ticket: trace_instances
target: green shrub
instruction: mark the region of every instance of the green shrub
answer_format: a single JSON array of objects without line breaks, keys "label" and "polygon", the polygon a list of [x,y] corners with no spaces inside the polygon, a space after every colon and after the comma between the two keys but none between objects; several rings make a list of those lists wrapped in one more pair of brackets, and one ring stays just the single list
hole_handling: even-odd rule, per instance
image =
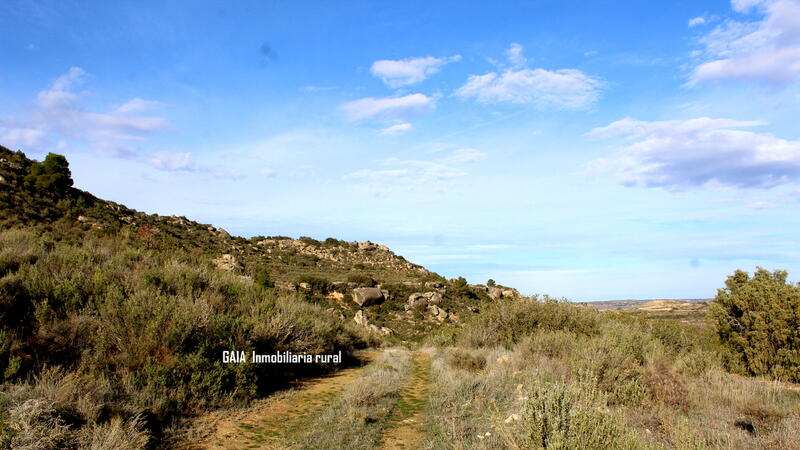
[{"label": "green shrub", "polygon": [[748,273],[738,270],[725,281],[725,288],[719,290],[710,310],[710,316],[715,324],[721,342],[729,352],[728,363],[730,369],[752,375],[766,375],[789,381],[800,382],[800,286],[787,283],[787,271],[770,272],[759,267],[751,278]]},{"label": "green shrub", "polygon": [[67,160],[63,155],[49,153],[43,162],[34,162],[30,167],[29,173],[24,180],[26,187],[33,190],[50,193],[56,195],[63,194],[73,183]]},{"label": "green shrub", "polygon": [[258,267],[253,273],[253,280],[256,285],[266,288],[273,288],[275,285],[272,279],[268,269],[265,267]]},{"label": "green shrub", "polygon": [[602,401],[594,392],[582,390],[578,387],[558,383],[547,385],[538,385],[529,395],[525,417],[525,424],[527,429],[530,448],[543,448],[566,449],[576,448],[587,449],[630,449],[644,447],[638,444],[630,432],[626,430],[622,422],[607,412]]},{"label": "green shrub", "polygon": [[297,284],[304,283],[308,284],[312,293],[322,294],[326,294],[332,290],[332,283],[328,280],[324,278],[313,276],[308,275],[304,275],[297,279]]},{"label": "green shrub", "polygon": [[471,322],[464,330],[459,341],[464,345],[478,347],[488,347],[498,345],[502,345],[509,348],[527,336],[539,330],[562,330],[585,335],[593,335],[599,333],[599,312],[592,309],[584,308],[550,300],[542,302],[531,300],[522,301],[516,300],[501,300],[492,304],[476,317]]},{"label": "green shrub", "polygon": [[370,276],[365,274],[352,274],[347,276],[347,281],[349,282],[358,284],[361,287],[373,287],[377,285],[377,281]]}]

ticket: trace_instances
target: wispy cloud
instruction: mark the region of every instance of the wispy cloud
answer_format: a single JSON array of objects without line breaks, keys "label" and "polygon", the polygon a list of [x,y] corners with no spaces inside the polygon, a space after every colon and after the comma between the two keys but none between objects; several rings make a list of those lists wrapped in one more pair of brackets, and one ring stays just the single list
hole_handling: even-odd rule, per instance
[{"label": "wispy cloud", "polygon": [[170,172],[181,172],[205,174],[220,178],[224,178],[237,179],[242,178],[242,174],[237,171],[216,165],[206,165],[198,163],[193,160],[190,152],[177,153],[163,152],[157,152],[144,159],[149,165],[157,169]]},{"label": "wispy cloud", "polygon": [[481,160],[486,158],[486,153],[471,149],[458,149],[446,155],[429,160],[417,159],[403,159],[392,157],[385,159],[379,168],[367,169],[361,169],[345,175],[344,179],[368,185],[377,190],[387,189],[392,190],[414,190],[445,186],[454,180],[469,175],[463,165]]},{"label": "wispy cloud", "polygon": [[703,61],[694,68],[687,84],[691,86],[701,83],[716,80],[744,80],[781,85],[800,80],[800,2],[796,0],[732,0],[732,8],[739,13],[759,13],[763,16],[761,20],[748,22],[727,20],[699,40],[705,51],[700,52]]},{"label": "wispy cloud", "polygon": [[138,97],[130,100],[119,106],[116,110],[117,113],[124,114],[141,113],[156,107],[160,105],[161,102],[144,100]]},{"label": "wispy cloud", "polygon": [[513,67],[501,73],[491,72],[481,75],[470,75],[466,83],[456,91],[456,95],[465,99],[472,98],[481,103],[503,103],[532,104],[540,108],[573,109],[587,108],[599,99],[602,82],[576,69],[561,69],[553,71],[540,68],[532,69],[524,67],[527,62],[523,55],[523,46],[513,43],[507,52],[507,58]]},{"label": "wispy cloud", "polygon": [[392,88],[397,88],[420,83],[434,74],[440,71],[443,66],[461,59],[460,54],[455,56],[438,58],[429,56],[425,57],[409,58],[398,60],[379,60],[374,62],[369,71],[375,76],[379,78],[388,86]]},{"label": "wispy cloud", "polygon": [[433,99],[423,94],[416,93],[398,97],[365,98],[349,102],[342,105],[339,108],[349,120],[355,121],[375,118],[394,119],[405,120],[432,111],[435,107],[435,103]]},{"label": "wispy cloud", "polygon": [[393,125],[385,128],[378,131],[378,134],[384,136],[396,136],[408,133],[414,130],[413,124],[407,123],[401,123],[399,124]]},{"label": "wispy cloud", "polygon": [[624,186],[659,187],[678,190],[711,187],[740,188],[771,188],[776,186],[800,181],[800,141],[793,141],[739,129],[762,125],[763,122],[702,118],[688,120],[657,121],[649,122],[627,118],[589,132],[589,136],[599,138],[625,138],[634,142],[625,146],[616,157],[595,160],[590,165],[590,170],[608,170],[616,172]]},{"label": "wispy cloud", "polygon": [[700,16],[692,18],[688,22],[688,27],[691,28],[702,25],[706,24],[707,21],[705,17]]},{"label": "wispy cloud", "polygon": [[25,146],[28,150],[40,150],[49,142],[61,141],[65,139],[77,139],[85,141],[91,149],[99,153],[130,157],[135,154],[132,142],[145,140],[147,136],[167,130],[170,124],[164,117],[135,115],[153,103],[137,98],[130,100],[112,112],[104,113],[88,111],[79,104],[80,94],[75,92],[75,88],[82,84],[87,74],[84,70],[78,67],[72,67],[64,74],[58,77],[49,88],[38,92],[29,117],[4,120],[2,134],[7,143]]},{"label": "wispy cloud", "polygon": [[174,172],[201,173],[217,177],[234,178],[242,177],[238,172],[219,166],[206,165],[196,162],[188,152],[181,153],[165,152],[148,153],[140,149],[137,144],[145,142],[151,137],[168,130],[171,126],[165,117],[144,114],[159,106],[160,102],[135,98],[126,101],[109,112],[96,112],[84,108],[80,102],[82,93],[75,89],[84,84],[87,74],[81,67],[72,67],[64,74],[55,79],[49,88],[39,91],[31,108],[29,117],[0,120],[0,144],[29,151],[61,151],[68,146],[68,142],[80,142],[96,153],[139,161],[159,170]]}]

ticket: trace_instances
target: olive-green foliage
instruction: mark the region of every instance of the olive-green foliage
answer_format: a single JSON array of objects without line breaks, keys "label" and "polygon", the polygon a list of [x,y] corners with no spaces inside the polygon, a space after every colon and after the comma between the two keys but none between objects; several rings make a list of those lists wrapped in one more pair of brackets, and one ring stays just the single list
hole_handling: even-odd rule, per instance
[{"label": "olive-green foliage", "polygon": [[256,285],[266,288],[271,288],[275,286],[275,284],[268,269],[265,267],[259,267],[254,270],[253,275],[253,280]]},{"label": "olive-green foliage", "polygon": [[33,189],[41,191],[49,191],[54,194],[63,194],[73,183],[67,160],[63,155],[49,153],[43,162],[35,162],[31,165],[29,173],[25,178],[25,184],[29,189]]},{"label": "olive-green foliage", "polygon": [[759,267],[752,277],[746,272],[738,270],[725,281],[725,288],[719,290],[709,311],[722,343],[729,351],[729,369],[752,375],[766,375],[789,381],[800,382],[800,286],[787,283],[787,271],[770,272]]},{"label": "olive-green foliage", "polygon": [[310,287],[310,291],[315,294],[326,294],[331,291],[332,287],[332,283],[328,280],[324,278],[309,275],[305,275],[298,278],[297,281],[298,284],[303,283],[307,283]]},{"label": "olive-green foliage", "polygon": [[248,279],[214,268],[209,257],[195,252],[149,250],[126,244],[118,237],[84,239],[81,243],[58,242],[41,246],[41,237],[32,232],[2,231],[0,235],[0,260],[5,268],[0,275],[0,380],[19,381],[50,366],[110,380],[113,395],[109,399],[111,409],[147,410],[163,421],[177,413],[225,403],[235,399],[248,399],[276,389],[282,380],[322,369],[314,366],[282,366],[222,363],[222,350],[268,353],[283,351],[322,353],[347,352],[361,341],[360,331],[298,297],[280,294]]},{"label": "olive-green foliage", "polygon": [[609,414],[605,408],[604,398],[589,387],[582,389],[580,384],[570,386],[560,383],[545,385],[538,385],[529,395],[526,413],[526,425],[530,448],[567,449],[579,448],[584,449],[622,449],[641,448],[630,431],[626,429],[624,422]]},{"label": "olive-green foliage", "polygon": [[361,287],[373,287],[377,285],[377,281],[370,276],[365,274],[352,274],[347,277],[347,281],[349,282],[358,284]]},{"label": "olive-green foliage", "polygon": [[502,345],[509,348],[525,337],[538,329],[565,330],[586,335],[596,334],[599,329],[599,312],[591,309],[570,305],[566,303],[549,300],[541,302],[534,299],[523,301],[515,300],[499,301],[491,305],[473,320],[469,326],[465,327],[460,340],[461,345],[483,347]]}]

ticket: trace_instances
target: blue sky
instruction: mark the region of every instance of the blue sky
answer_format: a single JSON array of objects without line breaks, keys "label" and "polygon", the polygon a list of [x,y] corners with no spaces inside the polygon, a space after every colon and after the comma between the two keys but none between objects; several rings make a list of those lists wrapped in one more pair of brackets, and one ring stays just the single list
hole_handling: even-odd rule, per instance
[{"label": "blue sky", "polygon": [[756,266],[800,272],[800,125],[800,1],[792,0],[677,1],[355,2],[201,2],[91,2],[6,0],[0,4],[0,143],[38,158],[51,151],[67,155],[77,187],[150,213],[183,215],[243,235],[290,235],[378,242],[448,277],[464,275],[473,283],[491,278],[529,293],[546,293],[578,300],[711,297],[734,269],[753,270]]}]

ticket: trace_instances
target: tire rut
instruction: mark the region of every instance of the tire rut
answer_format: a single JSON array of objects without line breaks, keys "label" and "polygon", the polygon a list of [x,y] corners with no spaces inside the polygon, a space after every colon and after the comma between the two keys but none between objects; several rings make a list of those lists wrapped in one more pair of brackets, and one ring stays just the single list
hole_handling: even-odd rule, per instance
[{"label": "tire rut", "polygon": [[[354,380],[365,366],[361,366],[339,370],[331,375],[304,380],[297,388],[276,394],[268,398],[254,402],[250,407],[244,410],[233,411],[229,410],[213,412],[197,419],[195,428],[214,429],[209,435],[194,443],[181,447],[185,449],[277,449],[286,448],[282,444],[282,439],[287,433],[300,426],[315,413],[321,410],[335,398],[347,384]],[[378,351],[363,352],[360,358],[364,361],[372,361],[377,357]]]},{"label": "tire rut", "polygon": [[421,448],[421,444],[424,438],[424,408],[428,401],[430,356],[422,351],[416,351],[414,357],[414,374],[397,405],[396,412],[389,421],[395,425],[385,432],[381,448],[385,450],[412,449]]}]

